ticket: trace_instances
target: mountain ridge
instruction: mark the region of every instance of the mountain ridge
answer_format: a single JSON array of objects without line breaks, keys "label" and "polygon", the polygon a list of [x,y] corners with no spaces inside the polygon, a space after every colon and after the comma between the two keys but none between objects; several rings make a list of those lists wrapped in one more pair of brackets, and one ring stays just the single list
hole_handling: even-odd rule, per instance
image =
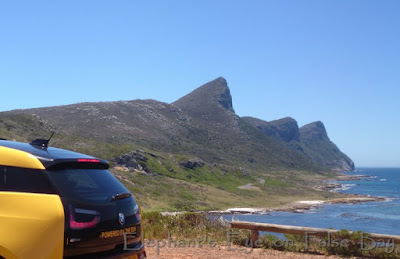
[{"label": "mountain ridge", "polygon": [[[249,117],[239,117],[234,111],[232,98],[227,82],[222,76],[201,86],[170,104],[151,99],[141,100],[106,102],[87,102],[67,105],[0,112],[0,127],[7,128],[2,118],[19,116],[23,122],[32,120],[40,127],[45,126],[49,129],[58,129],[66,135],[77,136],[95,140],[119,144],[128,143],[147,147],[151,149],[158,149],[168,152],[185,152],[212,162],[225,161],[232,161],[237,158],[245,165],[251,167],[253,163],[247,162],[257,160],[264,168],[315,168],[311,170],[321,170],[314,163],[339,170],[352,170],[355,166],[342,166],[353,162],[348,158],[342,159],[338,156],[334,157],[337,161],[326,161],[319,155],[317,160],[314,153],[318,152],[311,143],[315,141],[324,141],[333,145],[329,148],[336,152],[337,147],[328,138],[326,131],[322,122],[315,124],[309,124],[299,128],[296,121],[292,118],[288,117],[269,122]],[[14,130],[21,135],[27,135],[15,125]]]}]

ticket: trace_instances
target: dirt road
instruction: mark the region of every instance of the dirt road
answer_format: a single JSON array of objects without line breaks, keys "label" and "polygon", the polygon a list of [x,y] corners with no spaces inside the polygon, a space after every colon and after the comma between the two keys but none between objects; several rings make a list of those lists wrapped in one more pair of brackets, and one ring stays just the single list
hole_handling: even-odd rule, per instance
[{"label": "dirt road", "polygon": [[253,259],[265,258],[272,259],[323,259],[321,258],[337,259],[341,257],[333,256],[315,255],[307,254],[284,252],[268,249],[255,249],[252,251],[249,249],[244,249],[240,247],[233,247],[234,251],[228,251],[227,246],[207,247],[201,247],[203,248],[193,247],[190,248],[186,247],[182,248],[176,247],[170,247],[166,246],[159,249],[158,254],[156,247],[147,247],[146,251],[148,258],[153,259],[182,259],[201,259],[205,258],[212,259],[234,259],[238,258]]}]

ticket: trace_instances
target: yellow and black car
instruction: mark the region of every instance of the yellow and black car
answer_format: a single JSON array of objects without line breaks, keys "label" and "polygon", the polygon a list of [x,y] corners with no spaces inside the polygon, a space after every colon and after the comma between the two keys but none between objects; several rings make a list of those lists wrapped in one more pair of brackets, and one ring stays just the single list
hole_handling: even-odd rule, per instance
[{"label": "yellow and black car", "polygon": [[107,161],[78,153],[56,148],[48,147],[48,140],[38,139],[28,144],[4,140],[0,140],[0,258],[10,259],[17,258],[133,258],[139,259],[146,258],[143,241],[140,206],[132,195],[111,173],[108,169],[109,165]]}]

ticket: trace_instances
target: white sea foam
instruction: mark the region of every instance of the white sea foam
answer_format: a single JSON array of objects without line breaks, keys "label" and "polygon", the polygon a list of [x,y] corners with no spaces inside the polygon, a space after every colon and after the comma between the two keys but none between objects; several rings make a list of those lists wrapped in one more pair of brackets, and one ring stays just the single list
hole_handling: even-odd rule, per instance
[{"label": "white sea foam", "polygon": [[331,191],[333,192],[337,192],[351,189],[353,187],[358,185],[356,184],[342,184],[341,187],[336,188]]},{"label": "white sea foam", "polygon": [[231,208],[227,210],[227,212],[236,213],[234,212],[239,213],[260,213],[264,211],[262,209],[248,208]]}]

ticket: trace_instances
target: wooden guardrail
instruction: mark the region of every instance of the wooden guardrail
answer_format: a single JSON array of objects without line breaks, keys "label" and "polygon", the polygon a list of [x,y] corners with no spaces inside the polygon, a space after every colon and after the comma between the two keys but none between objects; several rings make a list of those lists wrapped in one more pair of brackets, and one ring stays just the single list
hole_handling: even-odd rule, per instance
[{"label": "wooden guardrail", "polygon": [[[244,229],[251,230],[251,240],[254,242],[259,239],[259,231],[262,231],[278,233],[298,235],[306,235],[321,237],[325,237],[329,234],[334,234],[340,232],[340,230],[328,229],[307,227],[303,227],[286,225],[271,224],[240,221],[231,221],[231,228]],[[400,235],[388,235],[382,234],[368,233],[368,238],[373,240],[379,242],[390,240],[396,244],[400,244]],[[353,234],[353,231],[349,231],[349,234]]]}]

